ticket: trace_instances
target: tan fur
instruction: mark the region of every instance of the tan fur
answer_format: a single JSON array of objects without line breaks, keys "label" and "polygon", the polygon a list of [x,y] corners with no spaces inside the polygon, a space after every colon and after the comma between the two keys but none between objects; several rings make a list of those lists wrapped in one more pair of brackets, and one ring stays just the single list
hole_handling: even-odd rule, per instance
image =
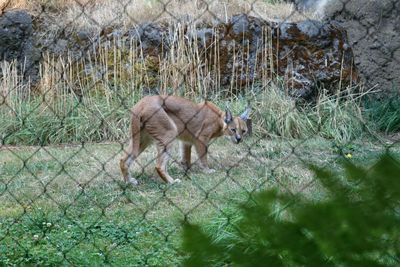
[{"label": "tan fur", "polygon": [[156,170],[159,176],[167,183],[173,183],[179,181],[174,179],[167,173],[167,167],[171,145],[175,139],[179,139],[182,143],[182,165],[188,170],[191,166],[191,147],[195,147],[202,169],[207,172],[214,171],[208,168],[207,155],[208,145],[211,140],[220,136],[225,135],[229,136],[234,143],[239,143],[243,136],[247,135],[247,128],[246,121],[238,117],[232,117],[230,111],[223,112],[212,103],[208,101],[198,104],[184,98],[173,96],[147,96],[142,99],[132,108],[131,129],[131,138],[129,146],[124,156],[120,161],[120,166],[122,174],[126,182],[137,184],[137,181],[129,175],[129,168],[131,164],[150,144],[155,143],[158,153],[157,157]]}]

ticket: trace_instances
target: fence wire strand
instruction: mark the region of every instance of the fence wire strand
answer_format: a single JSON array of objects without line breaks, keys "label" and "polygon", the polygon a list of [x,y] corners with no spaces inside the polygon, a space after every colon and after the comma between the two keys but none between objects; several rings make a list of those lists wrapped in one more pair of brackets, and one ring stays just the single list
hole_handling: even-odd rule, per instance
[{"label": "fence wire strand", "polygon": [[[227,10],[234,1],[194,1],[195,15],[176,8],[187,8],[191,1],[135,1],[131,0],[107,1],[28,1],[41,4],[31,9],[32,25],[19,34],[26,39],[25,47],[40,45],[39,54],[26,60],[24,52],[15,55],[13,43],[3,50],[0,80],[0,114],[3,122],[17,121],[0,128],[0,242],[14,263],[3,261],[0,265],[14,264],[90,266],[95,265],[122,266],[117,258],[126,258],[126,266],[176,266],[182,258],[179,240],[182,222],[197,223],[206,218],[224,218],[224,227],[241,232],[230,209],[239,203],[254,202],[254,193],[274,187],[293,196],[310,195],[319,184],[306,168],[311,162],[323,167],[337,166],[361,144],[351,138],[340,143],[324,138],[321,128],[312,129],[311,133],[294,133],[297,137],[283,137],[268,131],[279,127],[305,104],[300,100],[279,114],[267,129],[263,129],[266,118],[255,106],[252,112],[253,133],[237,145],[192,131],[193,124],[206,110],[216,112],[209,117],[227,116],[223,102],[228,101],[235,116],[245,108],[248,103],[264,102],[260,95],[272,86],[282,84],[283,75],[266,68],[249,66],[231,69],[232,73],[222,73],[212,61],[219,59],[228,61],[216,47],[227,40],[218,40],[218,33],[239,23],[249,23],[252,17],[265,19],[265,11],[259,7],[266,2],[290,5],[291,9],[285,17],[271,18],[268,31],[254,29],[267,39],[293,21],[310,21],[320,34],[331,21],[351,18],[358,21],[365,34],[351,41],[355,44],[371,38],[382,56],[380,66],[399,63],[400,45],[388,44],[378,38],[379,26],[353,13],[352,0],[340,0],[342,6],[325,22],[301,5],[304,1],[238,1],[241,15],[231,16]],[[161,132],[151,137],[155,143],[135,161],[129,171],[139,184],[134,186],[125,182],[120,172],[119,161],[125,153],[130,162],[133,149],[128,146],[131,138],[143,140],[143,129],[152,123]],[[159,118],[174,100],[174,95],[182,95],[198,103],[202,100],[213,101],[222,97],[217,111],[203,106],[189,118],[183,119],[180,111],[168,111],[172,125],[184,125],[174,131]],[[191,165],[182,168],[176,139],[184,133],[192,136],[198,151],[203,150],[204,156],[193,153]],[[131,124],[132,118],[139,116],[132,108],[143,96],[165,94],[156,109],[151,109],[152,102],[144,106],[152,113],[140,118],[140,132],[134,132]],[[235,51],[232,65],[259,60],[250,57],[244,42],[250,42],[244,31],[237,29],[244,37],[228,49]],[[380,152],[399,150],[399,139],[389,141],[375,132],[369,149]],[[0,6],[3,25],[22,25],[21,18],[15,15],[14,2],[9,0]],[[170,175],[181,183],[168,184],[160,179],[153,167],[167,164]],[[365,88],[374,88],[374,77],[389,69],[375,68],[363,81]],[[269,81],[256,81],[257,71],[274,72]],[[381,17],[391,17],[400,7],[395,0]],[[260,44],[265,51],[278,47],[279,43]],[[273,69],[280,56],[267,54]],[[34,127],[41,127],[43,135],[31,137]],[[354,113],[352,119],[369,128],[364,120]],[[278,215],[294,203],[288,203],[274,212]],[[316,123],[322,127],[330,122],[329,116]],[[47,24],[48,28],[37,34],[35,27]],[[37,250],[39,246],[48,250],[39,258]],[[220,15],[215,8],[218,3],[225,8]],[[159,263],[157,257],[167,257],[169,262]],[[84,20],[90,29],[78,29]],[[293,50],[302,46],[301,40],[296,40]],[[312,55],[310,48],[303,46],[305,54]],[[141,19],[148,11],[151,21]],[[58,11],[64,14],[64,19],[54,16]],[[204,155],[215,172],[209,171]],[[132,14],[135,5],[148,10],[137,10]],[[237,78],[245,77],[245,86]],[[169,140],[161,139],[171,132]],[[190,54],[192,48],[200,54]],[[48,116],[52,121],[47,122],[43,116]],[[224,85],[221,81],[229,74]],[[98,65],[86,64],[90,60]],[[286,51],[289,59],[292,51]],[[64,7],[61,2],[70,3]],[[125,78],[126,84],[119,83]]]}]

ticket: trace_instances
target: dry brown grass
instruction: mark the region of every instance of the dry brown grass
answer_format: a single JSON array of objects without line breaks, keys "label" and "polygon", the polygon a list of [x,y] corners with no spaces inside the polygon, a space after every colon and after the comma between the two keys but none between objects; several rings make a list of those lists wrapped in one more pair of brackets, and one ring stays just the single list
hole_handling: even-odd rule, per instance
[{"label": "dry brown grass", "polygon": [[28,6],[26,0],[0,0],[0,14],[1,16],[3,12],[10,9],[20,8],[24,9],[25,8]]},{"label": "dry brown grass", "polygon": [[120,0],[116,1],[112,0],[0,0],[0,6],[1,10],[5,10],[13,8],[22,8],[27,9],[33,13],[39,14],[44,8],[47,17],[50,11],[60,26],[68,25],[75,28],[87,30],[99,30],[108,26],[130,26],[140,23],[152,21],[169,20],[183,20],[192,22],[207,21],[227,21],[232,15],[244,13],[265,19],[297,21],[312,17],[314,15],[296,11],[294,5],[286,3],[278,3],[272,4],[267,1],[263,0],[248,1],[244,0],[197,0],[193,1],[185,0]]},{"label": "dry brown grass", "polygon": [[[209,21],[226,22],[232,15],[244,13],[265,19],[288,20],[293,21],[304,20],[308,15],[297,12],[292,4],[270,4],[265,1],[257,0],[253,3],[251,1],[239,0],[226,1],[222,0],[192,1],[185,1],[179,0],[165,1],[139,0],[135,1],[129,0],[123,0],[117,1],[109,0],[105,0],[84,7],[78,4],[73,4],[68,8],[66,19],[72,21],[76,27],[81,28],[97,29],[112,25],[118,25],[131,26],[135,24],[150,21],[173,20],[182,20],[194,22],[205,21]],[[82,11],[86,14],[81,16]]]}]

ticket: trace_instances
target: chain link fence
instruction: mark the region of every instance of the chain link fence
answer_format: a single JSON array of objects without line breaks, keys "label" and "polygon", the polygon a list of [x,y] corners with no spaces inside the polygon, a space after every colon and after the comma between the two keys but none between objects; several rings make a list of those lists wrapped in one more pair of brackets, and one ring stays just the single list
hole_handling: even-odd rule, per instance
[{"label": "chain link fence", "polygon": [[[6,266],[32,265],[43,266],[75,265],[82,266],[179,266],[185,257],[181,249],[182,222],[202,223],[219,232],[235,225],[235,205],[252,201],[255,193],[269,188],[317,199],[323,193],[307,166],[311,163],[337,169],[343,158],[361,164],[372,161],[384,151],[399,155],[399,98],[393,91],[398,90],[400,45],[398,31],[399,4],[395,0],[364,4],[360,1],[219,1],[91,0],[33,1],[4,1],[0,19],[1,64],[0,137],[0,263]],[[161,94],[162,98],[145,96]],[[278,207],[276,214],[286,209]]]}]

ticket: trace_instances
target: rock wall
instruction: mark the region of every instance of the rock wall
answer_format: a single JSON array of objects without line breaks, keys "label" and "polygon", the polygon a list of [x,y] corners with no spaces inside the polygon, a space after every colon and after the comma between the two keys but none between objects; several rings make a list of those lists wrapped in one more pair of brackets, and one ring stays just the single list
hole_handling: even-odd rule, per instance
[{"label": "rock wall", "polygon": [[[357,83],[358,75],[353,63],[353,55],[351,47],[348,43],[345,29],[334,23],[322,23],[317,21],[309,20],[297,23],[268,21],[243,14],[234,16],[226,23],[211,24],[203,23],[194,29],[186,30],[184,39],[188,42],[196,42],[201,49],[204,56],[204,61],[214,65],[216,55],[218,55],[218,71],[221,75],[221,86],[228,85],[233,79],[237,85],[245,85],[252,81],[256,82],[262,79],[272,79],[277,76],[282,77],[289,94],[296,97],[309,98],[316,95],[318,88],[323,87],[331,90],[335,93],[340,81],[343,88],[347,85]],[[168,52],[173,45],[169,37],[172,25],[154,24],[150,23],[140,26],[124,34],[128,41],[133,39],[146,55],[156,61]],[[110,29],[102,37],[110,40],[117,32]],[[270,72],[271,76],[265,75]]]},{"label": "rock wall", "polygon": [[[358,79],[357,71],[353,63],[353,53],[347,39],[346,30],[333,22],[326,23],[310,20],[296,23],[269,21],[243,14],[234,16],[226,23],[204,23],[197,25],[194,29],[188,26],[183,33],[185,42],[195,43],[199,47],[203,62],[201,68],[208,68],[218,60],[217,68],[221,78],[220,85],[228,85],[233,81],[241,88],[250,83],[276,79],[279,75],[290,95],[307,99],[316,95],[319,87],[331,89],[332,94],[336,92],[339,82],[343,89],[346,85],[357,83]],[[79,32],[71,32],[67,29],[56,35],[54,40],[47,39],[40,33],[41,25],[33,34],[32,21],[29,15],[22,11],[13,11],[4,13],[0,21],[1,28],[0,33],[0,60],[9,60],[15,58],[23,62],[25,57],[28,64],[28,76],[37,77],[38,54],[45,51],[60,55],[68,53],[78,58],[88,56],[85,52],[98,46],[112,44],[111,39],[118,35],[128,46],[134,44],[144,52],[145,57],[155,62],[152,72],[157,73],[157,61],[162,60],[176,43],[171,35],[176,24],[160,23],[150,23],[139,25],[126,31],[113,28],[105,29],[96,37],[87,38],[88,34]]]},{"label": "rock wall", "polygon": [[400,1],[396,0],[372,0],[368,1],[362,0],[330,0],[325,8],[326,18],[327,21],[337,21],[341,26],[347,30],[349,37],[349,43],[353,47],[355,63],[362,79],[366,83],[367,87],[375,87],[383,91],[387,91],[393,89],[400,90]]},{"label": "rock wall", "polygon": [[36,82],[38,78],[38,66],[40,59],[40,52],[34,45],[33,34],[32,19],[30,15],[24,11],[17,11],[9,11],[0,16],[0,61],[6,60],[7,61],[17,60],[19,63],[19,69],[24,72],[24,77],[26,80],[30,79],[34,82]]},{"label": "rock wall", "polygon": [[353,53],[351,47],[348,43],[346,30],[333,23],[323,23],[310,20],[297,23],[285,23],[279,24],[279,28],[275,32],[278,43],[277,47],[278,61],[278,74],[286,77],[287,86],[292,89],[292,95],[304,97],[315,96],[320,88],[328,89],[333,95],[341,85],[343,90],[346,86],[358,83],[358,74],[353,62]]}]

